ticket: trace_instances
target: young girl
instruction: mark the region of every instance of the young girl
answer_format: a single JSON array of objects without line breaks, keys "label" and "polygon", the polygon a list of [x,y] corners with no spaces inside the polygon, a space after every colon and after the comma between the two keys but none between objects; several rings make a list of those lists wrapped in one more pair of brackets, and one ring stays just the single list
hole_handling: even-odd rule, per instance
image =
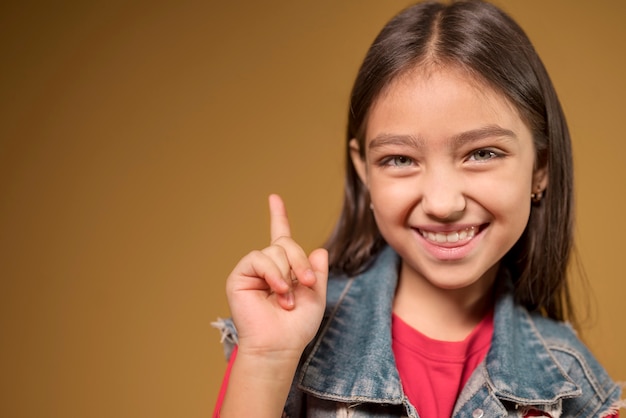
[{"label": "young girl", "polygon": [[572,161],[568,128],[554,88],[537,54],[519,25],[494,6],[480,1],[463,1],[450,4],[422,3],[404,10],[385,26],[367,53],[352,90],[346,148],[347,156],[346,187],[342,215],[326,246],[307,255],[291,237],[285,208],[279,196],[270,196],[271,246],[243,257],[227,280],[227,294],[233,320],[219,322],[225,341],[235,344],[214,416],[229,417],[494,417],[510,416],[587,417],[617,416],[620,391],[563,319],[572,319],[566,272],[572,241]]}]

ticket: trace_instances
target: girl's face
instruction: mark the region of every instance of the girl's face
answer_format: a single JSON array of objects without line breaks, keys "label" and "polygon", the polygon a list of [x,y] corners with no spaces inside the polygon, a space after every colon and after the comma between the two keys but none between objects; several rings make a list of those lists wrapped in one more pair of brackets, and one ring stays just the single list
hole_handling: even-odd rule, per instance
[{"label": "girl's face", "polygon": [[356,140],[351,141],[351,156],[358,174],[369,189],[374,216],[382,236],[399,253],[403,261],[402,278],[413,277],[443,289],[460,289],[491,284],[500,260],[521,236],[529,218],[532,192],[544,189],[547,183],[546,170],[534,170],[535,151],[531,133],[514,108],[502,95],[457,70],[445,69],[426,72],[418,69],[395,80],[381,95],[371,108],[366,131],[364,160],[359,157],[359,146]]}]

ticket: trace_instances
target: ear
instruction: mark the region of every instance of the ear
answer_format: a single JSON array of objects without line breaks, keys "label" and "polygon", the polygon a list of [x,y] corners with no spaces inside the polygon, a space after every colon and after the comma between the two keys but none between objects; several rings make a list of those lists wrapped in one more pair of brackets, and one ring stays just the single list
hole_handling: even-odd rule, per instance
[{"label": "ear", "polygon": [[548,185],[548,169],[546,165],[544,167],[536,169],[533,174],[532,193],[543,193],[546,189]]},{"label": "ear", "polygon": [[365,158],[361,156],[361,152],[359,144],[356,139],[351,139],[349,143],[350,155],[352,162],[359,177],[363,184],[367,186],[367,174],[366,163]]}]

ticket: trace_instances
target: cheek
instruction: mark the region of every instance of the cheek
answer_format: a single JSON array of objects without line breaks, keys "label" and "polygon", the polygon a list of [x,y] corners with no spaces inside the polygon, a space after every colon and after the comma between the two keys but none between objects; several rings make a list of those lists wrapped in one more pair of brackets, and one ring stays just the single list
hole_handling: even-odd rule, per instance
[{"label": "cheek", "polygon": [[496,221],[500,220],[516,224],[525,226],[529,217],[531,204],[530,195],[531,181],[530,176],[521,176],[513,174],[509,176],[505,175],[488,178],[484,178],[483,181],[475,181],[472,188],[473,192],[470,196],[493,215]]},{"label": "cheek", "polygon": [[417,188],[409,179],[396,179],[392,180],[376,178],[378,179],[370,179],[370,186],[369,191],[374,207],[374,214],[380,227],[380,221],[384,219],[388,222],[398,223],[403,221],[408,218],[415,205],[417,193]]}]

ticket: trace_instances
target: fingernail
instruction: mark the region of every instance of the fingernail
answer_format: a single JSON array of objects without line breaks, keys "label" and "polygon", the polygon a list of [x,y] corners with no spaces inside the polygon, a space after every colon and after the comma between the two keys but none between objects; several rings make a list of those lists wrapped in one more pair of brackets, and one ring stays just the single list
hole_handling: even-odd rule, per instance
[{"label": "fingernail", "polygon": [[305,274],[305,278],[308,280],[315,280],[316,278],[315,274],[311,269],[307,269],[304,274]]},{"label": "fingernail", "polygon": [[295,305],[294,295],[292,291],[289,291],[285,296],[287,304],[290,308],[293,308]]}]

